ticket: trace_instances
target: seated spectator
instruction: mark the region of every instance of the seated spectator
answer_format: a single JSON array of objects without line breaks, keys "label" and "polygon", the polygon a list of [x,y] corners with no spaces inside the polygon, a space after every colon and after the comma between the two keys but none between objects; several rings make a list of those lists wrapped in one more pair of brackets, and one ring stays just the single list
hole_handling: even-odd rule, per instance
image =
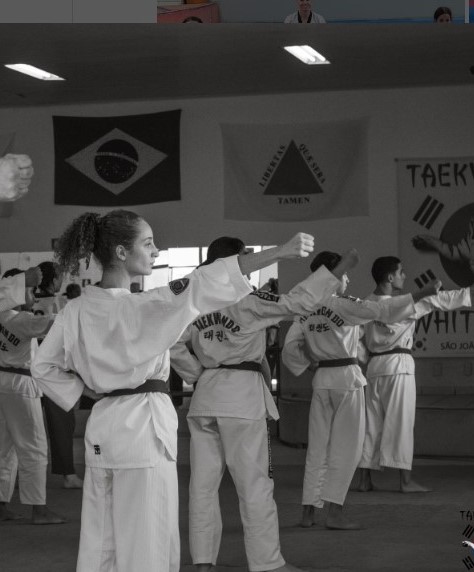
[{"label": "seated spectator", "polygon": [[438,7],[434,13],[434,23],[452,23],[452,12],[450,8],[448,7]]},{"label": "seated spectator", "polygon": [[70,300],[79,297],[81,294],[81,288],[79,284],[74,283],[70,283],[66,288],[66,296],[67,300]]},{"label": "seated spectator", "polygon": [[296,4],[298,9],[297,11],[289,15],[285,18],[284,23],[312,23],[310,24],[326,23],[324,17],[312,11],[311,0],[296,0]]}]

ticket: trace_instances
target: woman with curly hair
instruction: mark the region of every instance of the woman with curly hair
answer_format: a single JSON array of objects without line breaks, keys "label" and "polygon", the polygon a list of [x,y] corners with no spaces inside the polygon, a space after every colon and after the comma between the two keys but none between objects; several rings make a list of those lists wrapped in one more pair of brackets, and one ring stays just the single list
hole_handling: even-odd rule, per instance
[{"label": "woman with curly hair", "polygon": [[85,439],[86,470],[84,484],[80,543],[77,570],[81,572],[179,572],[179,542],[177,473],[176,469],[177,417],[167,391],[166,380],[169,374],[169,349],[179,338],[184,329],[200,314],[219,309],[239,300],[252,291],[245,275],[283,258],[306,257],[313,248],[313,236],[300,233],[284,245],[258,253],[219,260],[163,287],[132,295],[129,288],[133,277],[151,274],[158,251],[153,241],[153,231],[142,217],[130,211],[116,210],[103,216],[93,213],[86,213],[74,221],[58,241],[57,260],[64,271],[77,273],[81,258],[88,262],[93,254],[104,270],[99,286],[88,286],[80,297],[70,301],[59,315],[32,364],[32,374],[45,394],[66,410],[73,406],[85,387],[104,397],[94,405],[87,425]]}]

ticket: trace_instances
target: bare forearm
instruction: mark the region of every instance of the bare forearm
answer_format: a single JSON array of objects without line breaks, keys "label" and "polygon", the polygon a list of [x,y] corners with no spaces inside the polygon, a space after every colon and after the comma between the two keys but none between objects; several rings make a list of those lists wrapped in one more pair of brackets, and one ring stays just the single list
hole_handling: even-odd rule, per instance
[{"label": "bare forearm", "polygon": [[256,253],[251,253],[239,256],[238,259],[239,266],[243,275],[246,275],[270,265],[280,260],[279,254],[281,251],[282,246],[278,246]]}]

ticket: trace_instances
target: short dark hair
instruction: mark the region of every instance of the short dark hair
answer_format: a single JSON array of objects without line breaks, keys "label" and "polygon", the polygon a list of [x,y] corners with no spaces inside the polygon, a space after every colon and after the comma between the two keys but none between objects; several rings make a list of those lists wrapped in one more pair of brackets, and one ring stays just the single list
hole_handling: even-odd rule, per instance
[{"label": "short dark hair", "polygon": [[334,252],[328,251],[322,251],[316,255],[310,265],[311,272],[315,272],[319,268],[324,265],[330,272],[338,265],[342,258],[340,254]]},{"label": "short dark hair", "polygon": [[73,299],[80,296],[81,294],[81,287],[79,284],[75,283],[72,283],[68,284],[65,291],[67,299]]},{"label": "short dark hair", "polygon": [[240,254],[245,248],[244,242],[238,238],[222,236],[216,239],[208,246],[207,258],[203,265],[209,264],[220,258],[224,258],[238,254]]},{"label": "short dark hair", "polygon": [[389,274],[396,272],[401,261],[398,257],[391,256],[377,258],[373,263],[371,272],[373,278],[377,285],[382,283],[386,281]]},{"label": "short dark hair", "polygon": [[441,15],[448,14],[452,21],[452,12],[450,8],[442,6],[443,7],[438,7],[434,13],[433,17],[435,22],[436,22]]},{"label": "short dark hair", "polygon": [[17,268],[11,268],[4,273],[3,278],[5,278],[12,277],[21,273],[25,271],[23,271]]}]

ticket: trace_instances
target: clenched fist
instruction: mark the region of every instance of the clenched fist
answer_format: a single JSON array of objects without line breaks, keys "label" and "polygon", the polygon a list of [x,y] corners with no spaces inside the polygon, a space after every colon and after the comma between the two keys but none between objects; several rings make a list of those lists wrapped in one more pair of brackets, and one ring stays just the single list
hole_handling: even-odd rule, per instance
[{"label": "clenched fist", "polygon": [[310,253],[312,253],[314,249],[314,236],[304,233],[298,233],[290,240],[281,246],[280,258],[290,259],[293,258],[301,258],[308,257]]},{"label": "clenched fist", "polygon": [[31,159],[26,155],[20,155],[8,154],[0,159],[0,200],[5,201],[14,201],[20,198],[27,193],[34,172]]}]

